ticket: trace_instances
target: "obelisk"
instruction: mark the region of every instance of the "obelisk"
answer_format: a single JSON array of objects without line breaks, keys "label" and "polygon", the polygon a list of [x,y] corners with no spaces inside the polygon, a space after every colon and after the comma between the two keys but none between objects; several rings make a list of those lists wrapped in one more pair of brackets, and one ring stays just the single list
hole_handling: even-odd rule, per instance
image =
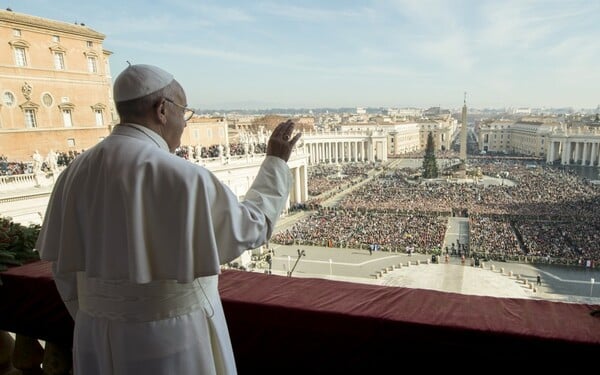
[{"label": "obelisk", "polygon": [[464,169],[466,168],[467,156],[467,116],[466,95],[466,91],[464,94],[464,104],[462,108],[462,126],[460,136],[460,155],[459,155],[461,163]]}]

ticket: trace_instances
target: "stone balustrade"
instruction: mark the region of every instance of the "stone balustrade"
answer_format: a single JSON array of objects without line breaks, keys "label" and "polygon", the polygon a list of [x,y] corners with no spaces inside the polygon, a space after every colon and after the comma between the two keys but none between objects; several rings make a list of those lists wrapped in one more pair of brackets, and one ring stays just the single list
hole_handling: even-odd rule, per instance
[{"label": "stone balustrade", "polygon": [[53,185],[57,176],[52,173],[40,173],[38,174],[30,173],[28,174],[10,175],[4,176],[0,176],[0,193],[9,193],[13,191],[17,191],[35,188],[45,187]]}]

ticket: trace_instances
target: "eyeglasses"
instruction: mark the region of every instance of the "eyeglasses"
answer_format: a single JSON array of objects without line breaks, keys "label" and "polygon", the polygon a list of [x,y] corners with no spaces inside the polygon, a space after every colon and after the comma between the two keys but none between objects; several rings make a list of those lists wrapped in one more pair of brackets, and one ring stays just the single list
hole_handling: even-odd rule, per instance
[{"label": "eyeglasses", "polygon": [[187,106],[181,105],[168,98],[165,97],[164,100],[173,104],[178,107],[182,108],[184,111],[183,116],[183,120],[187,122],[188,121],[191,119],[194,114],[195,113],[193,109],[188,108]]}]

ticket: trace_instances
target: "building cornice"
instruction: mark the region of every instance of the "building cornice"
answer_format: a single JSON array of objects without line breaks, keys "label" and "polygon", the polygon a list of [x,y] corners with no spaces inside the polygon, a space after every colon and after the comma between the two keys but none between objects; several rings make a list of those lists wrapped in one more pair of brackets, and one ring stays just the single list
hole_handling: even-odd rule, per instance
[{"label": "building cornice", "polygon": [[105,35],[94,30],[82,24],[71,24],[64,22],[56,21],[44,18],[18,13],[12,11],[0,10],[0,23],[6,23],[18,27],[31,27],[54,32],[58,32],[91,38],[102,40],[105,40]]}]

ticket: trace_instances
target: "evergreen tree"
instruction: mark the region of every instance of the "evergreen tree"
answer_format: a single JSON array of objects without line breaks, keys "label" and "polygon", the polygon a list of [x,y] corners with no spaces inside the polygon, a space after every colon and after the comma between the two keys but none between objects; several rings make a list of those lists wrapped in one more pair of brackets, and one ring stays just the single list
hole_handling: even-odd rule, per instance
[{"label": "evergreen tree", "polygon": [[436,160],[435,155],[433,136],[432,132],[429,132],[427,140],[426,148],[423,163],[423,178],[438,178],[438,169]]}]

